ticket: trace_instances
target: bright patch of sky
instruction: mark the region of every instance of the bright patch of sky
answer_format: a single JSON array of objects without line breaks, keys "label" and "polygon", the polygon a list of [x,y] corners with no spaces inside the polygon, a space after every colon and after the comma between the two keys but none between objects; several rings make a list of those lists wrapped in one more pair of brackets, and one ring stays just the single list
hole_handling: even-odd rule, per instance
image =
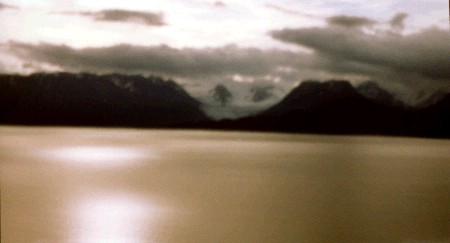
[{"label": "bright patch of sky", "polygon": [[[95,47],[115,45],[123,43],[147,46],[165,44],[174,47],[216,47],[232,44],[247,47],[292,49],[292,46],[279,42],[268,36],[267,32],[276,29],[324,25],[324,19],[330,16],[340,14],[365,16],[384,23],[399,11],[411,14],[407,20],[410,31],[432,25],[448,26],[448,21],[442,21],[448,17],[448,2],[437,0],[389,0],[367,1],[353,0],[301,1],[295,0],[265,1],[249,0],[245,1],[231,0],[216,1],[212,0],[128,0],[20,0],[5,0],[1,3],[19,7],[15,9],[3,9],[0,13],[0,27],[2,31],[0,42],[15,41],[30,43],[46,42],[56,44],[64,44],[74,47]],[[151,26],[126,22],[107,22],[93,21],[85,16],[63,14],[69,12],[101,11],[106,9],[117,9],[135,11],[146,11],[154,13],[162,13],[167,24],[163,26]]]}]

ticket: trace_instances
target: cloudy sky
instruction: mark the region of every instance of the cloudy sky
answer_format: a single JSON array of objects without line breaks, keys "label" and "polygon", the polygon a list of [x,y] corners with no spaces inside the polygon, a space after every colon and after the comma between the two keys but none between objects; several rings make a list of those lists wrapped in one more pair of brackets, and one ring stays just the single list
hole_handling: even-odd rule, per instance
[{"label": "cloudy sky", "polygon": [[0,72],[13,73],[29,73],[39,71],[84,71],[100,73],[112,72],[150,74],[155,74],[181,82],[191,93],[200,95],[217,83],[240,86],[277,85],[286,92],[301,81],[307,79],[324,80],[334,78],[343,78],[356,82],[374,80],[408,98],[421,96],[424,90],[450,90],[450,45],[448,1],[440,0],[324,0],[320,1],[300,0],[127,0],[0,0]]}]

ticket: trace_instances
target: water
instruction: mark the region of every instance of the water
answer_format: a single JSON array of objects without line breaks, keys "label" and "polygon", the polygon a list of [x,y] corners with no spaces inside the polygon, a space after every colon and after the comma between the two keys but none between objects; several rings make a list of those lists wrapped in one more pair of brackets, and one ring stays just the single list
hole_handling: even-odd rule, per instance
[{"label": "water", "polygon": [[227,132],[108,129],[40,128],[0,127],[1,237],[1,242],[321,242],[450,242],[450,140],[437,140],[377,137],[319,136]]}]

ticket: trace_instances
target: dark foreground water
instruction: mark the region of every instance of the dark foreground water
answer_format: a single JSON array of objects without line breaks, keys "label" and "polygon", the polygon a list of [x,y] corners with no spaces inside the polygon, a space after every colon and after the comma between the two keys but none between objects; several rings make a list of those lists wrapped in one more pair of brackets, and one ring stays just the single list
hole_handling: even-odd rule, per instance
[{"label": "dark foreground water", "polygon": [[436,140],[372,137],[320,136],[193,131],[97,129],[32,128],[0,127],[1,237],[1,242],[260,242],[450,242],[450,140]]}]

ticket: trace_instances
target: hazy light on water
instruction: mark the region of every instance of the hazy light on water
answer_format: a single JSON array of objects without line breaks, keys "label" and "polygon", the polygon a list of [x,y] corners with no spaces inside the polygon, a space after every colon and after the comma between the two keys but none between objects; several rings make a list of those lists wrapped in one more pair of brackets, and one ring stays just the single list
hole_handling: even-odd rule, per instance
[{"label": "hazy light on water", "polygon": [[146,150],[146,151],[134,148],[106,146],[75,146],[73,147],[67,147],[51,149],[44,152],[44,155],[61,162],[68,163],[75,165],[98,167],[106,167],[125,166],[134,164],[138,162],[143,158],[147,159],[153,155],[150,151]]},{"label": "hazy light on water", "polygon": [[116,243],[147,242],[151,238],[152,227],[154,227],[163,215],[163,210],[153,202],[128,195],[120,194],[115,194],[111,195],[99,195],[83,198],[76,203],[73,212],[73,233],[72,238],[75,242]]}]

